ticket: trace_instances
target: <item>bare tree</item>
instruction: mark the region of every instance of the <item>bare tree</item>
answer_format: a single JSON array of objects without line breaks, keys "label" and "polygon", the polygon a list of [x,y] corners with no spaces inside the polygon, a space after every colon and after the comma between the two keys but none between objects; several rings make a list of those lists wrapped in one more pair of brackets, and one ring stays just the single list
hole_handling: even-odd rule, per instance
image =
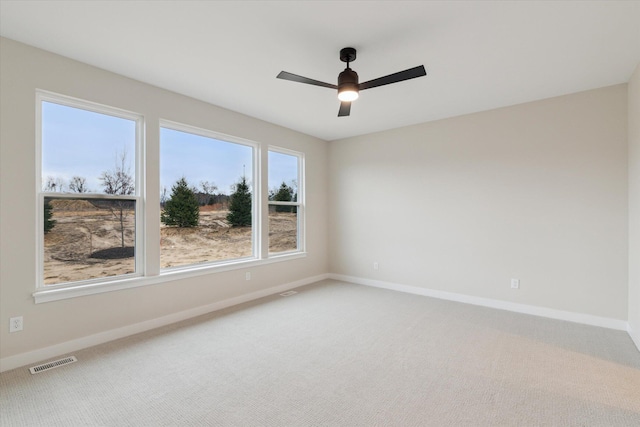
[{"label": "bare tree", "polygon": [[55,188],[56,186],[54,177],[48,176],[46,179],[45,183],[43,185],[43,191],[48,192],[55,192]]},{"label": "bare tree", "polygon": [[134,193],[135,189],[134,184],[134,180],[130,172],[130,167],[127,163],[126,157],[127,157],[126,151],[119,155],[116,152],[116,163],[114,169],[110,171],[104,171],[101,175],[99,179],[103,182],[103,186],[106,194],[117,195],[130,195]]},{"label": "bare tree", "polygon": [[[102,181],[105,193],[112,195],[130,195],[134,193],[135,189],[134,179],[131,175],[130,171],[130,167],[127,163],[127,155],[125,150],[121,155],[116,154],[116,163],[113,170],[108,171],[104,171],[99,178]],[[129,201],[121,200],[116,200],[112,207],[110,207],[112,214],[120,221],[121,235],[121,244],[123,248],[125,247],[124,238],[124,225],[126,214],[125,209],[130,207],[133,204]]]},{"label": "bare tree", "polygon": [[89,190],[86,183],[86,178],[78,176],[73,176],[70,181],[69,184],[69,189],[71,192],[82,193],[87,193]]},{"label": "bare tree", "polygon": [[44,192],[64,192],[66,185],[64,179],[60,177],[56,177],[48,176],[46,179],[44,186]]},{"label": "bare tree", "polygon": [[167,191],[167,187],[165,185],[160,195],[160,203],[161,207],[164,207],[168,199]]},{"label": "bare tree", "polygon": [[200,204],[202,205],[207,204],[212,204],[212,198],[214,194],[214,193],[218,188],[214,183],[207,181],[201,181],[200,184],[204,196],[204,200],[200,200]]}]

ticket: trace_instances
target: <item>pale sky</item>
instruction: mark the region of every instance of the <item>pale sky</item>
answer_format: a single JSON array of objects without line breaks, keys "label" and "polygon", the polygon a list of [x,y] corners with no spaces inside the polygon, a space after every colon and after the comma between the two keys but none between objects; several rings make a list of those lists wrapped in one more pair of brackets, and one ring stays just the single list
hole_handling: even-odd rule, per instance
[{"label": "pale sky", "polygon": [[84,177],[91,192],[102,192],[102,185],[98,179],[103,171],[115,168],[117,156],[126,151],[127,162],[131,167],[132,175],[134,170],[135,142],[135,121],[123,119],[47,102],[42,103],[42,176],[43,186],[47,177],[62,178],[68,183],[73,176]]},{"label": "pale sky", "polygon": [[218,188],[217,193],[231,194],[231,185],[238,182],[244,173],[248,182],[253,185],[252,147],[221,141],[215,139],[187,133],[170,129],[162,128],[160,136],[160,150],[161,190],[166,186],[169,195],[172,187],[178,179],[184,176],[189,184],[199,188],[201,181],[208,181],[215,184]]},{"label": "pale sky", "polygon": [[[43,186],[47,177],[62,178],[68,184],[73,176],[85,177],[90,192],[100,193],[103,189],[99,176],[105,171],[114,169],[119,156],[125,151],[128,165],[133,176],[135,160],[135,122],[129,120],[47,102],[42,103],[42,178]],[[200,181],[208,181],[218,187],[217,193],[230,194],[232,185],[245,174],[248,182],[253,185],[252,147],[227,142],[170,129],[162,128],[160,138],[160,170],[161,190],[166,186],[169,195],[172,185],[184,175],[190,185],[200,189]],[[278,187],[283,181],[290,185],[297,179],[297,157],[285,154],[269,152],[269,188]]]}]

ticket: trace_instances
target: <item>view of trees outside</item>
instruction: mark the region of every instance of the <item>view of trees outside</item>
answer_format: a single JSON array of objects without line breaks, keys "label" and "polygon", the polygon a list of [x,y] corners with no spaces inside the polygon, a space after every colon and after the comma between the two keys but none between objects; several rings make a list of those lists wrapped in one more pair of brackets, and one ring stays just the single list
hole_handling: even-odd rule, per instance
[{"label": "view of trees outside", "polygon": [[220,140],[212,137],[163,127],[161,131],[160,149],[161,161],[160,167],[161,183],[161,268],[181,267],[208,262],[216,262],[253,256],[253,242],[252,219],[254,150],[252,146]]},{"label": "view of trees outside", "polygon": [[239,182],[235,185],[234,190],[229,199],[229,212],[226,217],[229,224],[234,227],[244,227],[251,226],[252,222],[252,198],[250,189],[245,177],[242,177]]},{"label": "view of trees outside", "polygon": [[56,221],[54,220],[53,219],[53,211],[52,213],[53,207],[48,199],[47,201],[44,202],[44,232],[45,234],[51,231],[55,225]]},{"label": "view of trees outside", "polygon": [[[42,233],[44,242],[43,283],[49,285],[129,274],[136,272],[136,217],[138,198],[136,191],[136,120],[96,112],[44,100],[41,105],[43,218]],[[254,145],[226,141],[192,132],[162,127],[160,134],[160,263],[162,269],[230,260],[254,256],[253,222],[255,218],[254,169]],[[283,202],[297,202],[299,157],[270,150],[268,156],[269,201],[275,203],[269,209],[269,251],[278,253],[296,250],[298,246],[298,206],[276,204]]]},{"label": "view of trees outside", "polygon": [[[127,162],[127,157],[126,152],[118,153],[115,167],[111,170],[103,171],[99,178],[102,183],[104,193],[111,195],[121,195],[125,196],[134,194],[135,188],[134,179],[131,173],[131,169]],[[115,218],[120,223],[121,248],[125,249],[125,220],[131,205],[131,202],[127,200],[114,200],[110,205],[109,209]],[[129,251],[122,251],[123,259],[125,254],[131,252]],[[84,178],[73,177],[77,180],[84,180]]]},{"label": "view of trees outside", "polygon": [[[299,157],[275,151],[269,151],[268,156],[269,167],[268,182],[270,202],[298,202],[298,196]],[[269,253],[293,251],[298,249],[298,211],[297,206],[274,204],[269,204]]]},{"label": "view of trees outside", "polygon": [[172,188],[172,192],[168,199],[164,203],[161,215],[161,222],[169,226],[176,226],[181,228],[190,227],[197,227],[199,222],[199,208],[200,204],[198,198],[194,190],[190,189],[185,178],[181,177]]},{"label": "view of trees outside", "polygon": [[[135,225],[136,201],[130,197],[135,194],[135,154],[136,122],[132,120],[49,102],[42,102],[42,191],[47,194],[43,201],[44,217],[43,231],[44,237],[43,280],[45,285],[100,278],[131,273],[135,272]],[[102,198],[98,195],[117,196],[114,198]]]}]

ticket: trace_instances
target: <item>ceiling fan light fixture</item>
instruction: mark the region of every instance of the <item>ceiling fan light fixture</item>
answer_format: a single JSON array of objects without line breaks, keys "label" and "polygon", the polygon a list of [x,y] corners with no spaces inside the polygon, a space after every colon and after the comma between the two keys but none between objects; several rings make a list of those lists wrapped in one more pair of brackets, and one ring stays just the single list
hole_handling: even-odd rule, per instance
[{"label": "ceiling fan light fixture", "polygon": [[359,94],[356,87],[355,91],[354,89],[350,89],[344,88],[344,89],[338,91],[338,99],[341,101],[346,102],[350,102],[355,100],[359,98]]},{"label": "ceiling fan light fixture", "polygon": [[356,72],[347,67],[343,72],[341,72],[338,78],[338,98],[340,101],[347,102],[353,101],[357,99],[359,95],[358,76]]},{"label": "ceiling fan light fixture", "polygon": [[338,117],[350,116],[351,102],[359,98],[359,90],[364,90],[378,87],[424,76],[426,76],[426,71],[423,65],[370,80],[360,84],[357,73],[350,69],[349,64],[356,60],[356,48],[348,47],[340,50],[340,60],[346,63],[346,69],[338,75],[338,85],[320,81],[283,71],[278,74],[276,78],[328,88],[338,91],[338,97],[341,102]]}]

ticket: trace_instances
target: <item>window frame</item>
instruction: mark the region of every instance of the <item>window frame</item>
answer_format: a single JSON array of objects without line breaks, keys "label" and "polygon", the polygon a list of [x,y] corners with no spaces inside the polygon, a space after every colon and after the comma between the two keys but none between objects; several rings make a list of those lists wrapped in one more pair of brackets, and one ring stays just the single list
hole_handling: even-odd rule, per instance
[{"label": "window frame", "polygon": [[[304,153],[272,145],[267,146],[267,158],[269,152],[273,152],[292,156],[297,158],[297,199],[295,202],[273,201],[267,199],[267,222],[269,213],[269,206],[297,206],[297,248],[294,250],[279,252],[268,252],[268,238],[269,230],[267,226],[267,258],[273,258],[306,252],[305,239],[306,234],[305,223],[305,157]],[[267,176],[267,187],[269,185]]]},{"label": "window frame", "polygon": [[[246,146],[252,148],[252,166],[251,164],[252,178],[251,188],[252,192],[252,228],[251,232],[252,244],[252,255],[247,257],[233,258],[224,260],[204,262],[165,268],[160,268],[160,275],[169,274],[173,272],[188,271],[210,267],[217,267],[247,261],[255,261],[263,259],[261,251],[261,247],[262,225],[260,219],[261,215],[260,202],[262,196],[260,187],[261,177],[260,173],[261,169],[260,163],[261,149],[261,145],[257,142],[186,124],[160,118],[158,127],[160,136],[163,128],[186,133],[223,142]],[[163,158],[159,157],[158,171],[160,172]],[[159,147],[162,143],[161,137],[159,137]]]},{"label": "window frame", "polygon": [[[35,253],[36,279],[32,295],[36,304],[102,293],[159,284],[235,270],[240,270],[303,258],[307,256],[305,242],[305,153],[226,134],[209,129],[161,118],[154,118],[151,124],[155,130],[147,135],[148,122],[144,114],[36,88],[35,95],[35,187],[34,193],[36,210],[35,237]],[[155,174],[160,172],[160,127],[188,132],[228,142],[251,146],[253,150],[252,168],[253,174],[252,193],[252,246],[253,256],[160,269],[160,252],[159,245],[159,227],[156,234],[154,219],[157,214],[159,224],[160,206],[149,205],[148,195],[152,192],[160,193],[159,177],[151,176],[145,179],[149,173]],[[110,195],[102,193],[79,193],[45,192],[42,186],[42,107],[44,101],[134,121],[136,129],[135,152],[135,194],[126,196]],[[135,273],[44,285],[44,197],[76,199],[96,198],[134,200],[136,209],[135,228]],[[275,202],[298,206],[298,250],[269,254],[268,247],[268,155],[269,151],[298,156],[298,202]],[[157,160],[157,164],[148,164],[148,155]],[[153,241],[153,247],[148,246]]]},{"label": "window frame", "polygon": [[[116,282],[145,276],[145,256],[144,219],[145,215],[144,190],[145,186],[144,159],[144,117],[137,113],[43,90],[36,90],[36,206],[37,210],[36,219],[36,294],[38,291],[73,288],[80,288],[91,285]],[[43,188],[42,172],[43,148],[43,136],[42,107],[44,102],[50,103],[132,121],[135,123],[134,174],[134,195],[112,195],[101,193],[46,192]],[[84,199],[102,199],[135,201],[135,214],[134,273],[51,284],[44,284],[44,198],[67,199],[71,200]]]}]

